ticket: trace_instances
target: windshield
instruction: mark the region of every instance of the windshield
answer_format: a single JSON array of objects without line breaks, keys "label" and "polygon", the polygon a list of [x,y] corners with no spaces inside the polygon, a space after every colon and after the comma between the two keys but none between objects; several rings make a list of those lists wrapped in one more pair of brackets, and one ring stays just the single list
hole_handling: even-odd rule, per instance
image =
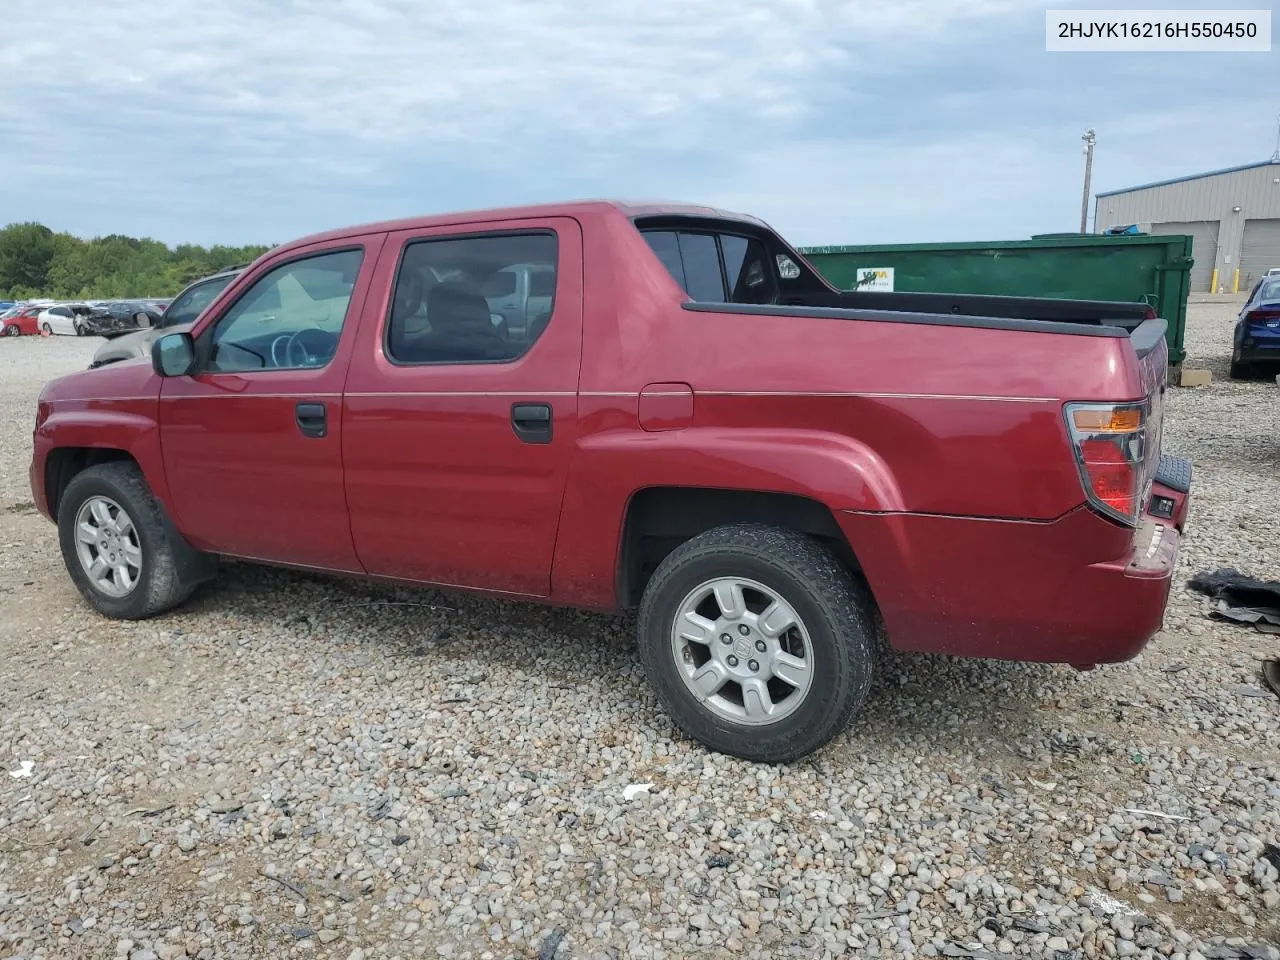
[{"label": "windshield", "polygon": [[233,280],[235,275],[227,275],[210,279],[191,286],[169,305],[163,314],[162,321],[159,325],[164,327],[193,322],[210,302]]},{"label": "windshield", "polygon": [[1280,300],[1280,277],[1264,281],[1261,288],[1258,293],[1257,300],[1266,302]]}]

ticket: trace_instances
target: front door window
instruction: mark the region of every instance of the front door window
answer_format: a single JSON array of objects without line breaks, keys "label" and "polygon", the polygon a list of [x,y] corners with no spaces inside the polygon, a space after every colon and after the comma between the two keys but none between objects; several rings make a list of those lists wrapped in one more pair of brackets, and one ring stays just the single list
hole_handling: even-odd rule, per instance
[{"label": "front door window", "polygon": [[275,369],[323,368],[332,358],[337,346],[363,256],[363,250],[344,250],[296,260],[272,269],[257,280],[218,321],[202,340],[202,369],[206,372],[244,372]]}]

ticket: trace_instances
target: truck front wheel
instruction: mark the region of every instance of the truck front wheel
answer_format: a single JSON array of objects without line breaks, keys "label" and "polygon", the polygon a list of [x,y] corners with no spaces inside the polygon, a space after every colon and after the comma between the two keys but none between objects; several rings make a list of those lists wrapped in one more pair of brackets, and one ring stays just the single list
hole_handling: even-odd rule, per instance
[{"label": "truck front wheel", "polygon": [[688,540],[665,558],[644,591],[638,619],[639,652],[647,674],[668,712],[687,735],[716,751],[754,761],[782,763],[798,759],[820,748],[842,731],[865,699],[872,680],[875,630],[869,599],[828,550],[815,539],[790,529],[748,523],[718,527]]},{"label": "truck front wheel", "polygon": [[60,499],[58,510],[59,541],[64,562],[75,585],[88,602],[100,613],[116,619],[143,619],[178,605],[191,593],[192,587],[181,582],[178,560],[180,553],[191,550],[166,521],[162,508],[147,485],[139,468],[131,462],[109,462],[86,468],[72,479]]}]

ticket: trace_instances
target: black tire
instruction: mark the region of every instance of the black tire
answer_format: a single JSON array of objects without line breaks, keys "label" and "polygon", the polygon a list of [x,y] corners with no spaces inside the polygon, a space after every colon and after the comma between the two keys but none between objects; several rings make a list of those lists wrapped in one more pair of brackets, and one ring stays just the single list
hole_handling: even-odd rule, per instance
[{"label": "black tire", "polygon": [[21,329],[16,325],[8,325],[4,331],[4,336],[17,337],[21,335]]},{"label": "black tire", "polygon": [[[72,580],[85,598],[100,614],[116,619],[135,620],[147,618],[177,606],[189,596],[197,582],[195,578],[184,581],[179,563],[193,552],[172,527],[161,505],[149,489],[138,466],[131,462],[117,461],[90,467],[75,476],[62,494],[58,509],[59,540],[64,562]],[[132,520],[141,552],[140,572],[131,590],[122,597],[111,596],[95,587],[81,564],[76,547],[76,519],[81,506],[93,496],[106,497],[118,504]]]},{"label": "black tire", "polygon": [[[683,732],[713,750],[751,761],[778,763],[792,762],[822,747],[842,731],[866,699],[873,675],[876,632],[871,599],[824,546],[809,536],[788,529],[747,522],[715,528],[685,542],[665,558],[645,589],[638,616],[638,645],[643,666],[660,700]],[[738,723],[705,705],[687,686],[677,667],[671,632],[683,599],[700,585],[718,577],[745,577],[769,588],[789,604],[806,627],[812,649],[813,675],[808,692],[788,716],[761,726]]]},{"label": "black tire", "polygon": [[1243,380],[1252,379],[1254,373],[1252,365],[1246,362],[1233,359],[1230,363],[1229,372],[1229,378],[1236,380]]}]

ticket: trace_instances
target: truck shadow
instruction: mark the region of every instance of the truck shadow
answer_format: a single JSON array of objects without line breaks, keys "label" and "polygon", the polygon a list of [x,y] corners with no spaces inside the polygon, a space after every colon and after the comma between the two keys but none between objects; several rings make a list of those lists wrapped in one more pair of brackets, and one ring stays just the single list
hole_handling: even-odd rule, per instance
[{"label": "truck shadow", "polygon": [[1067,692],[1076,681],[1076,670],[1064,665],[955,657],[935,654],[898,652],[883,644],[878,652],[875,680],[864,708],[851,727],[847,737],[854,742],[863,737],[881,740],[888,735],[908,749],[936,749],[948,740],[971,748],[998,745],[1001,753],[1023,738],[1042,733],[1057,721],[1046,707]]},{"label": "truck shadow", "polygon": [[[449,659],[454,670],[476,673],[500,664],[538,672],[550,685],[596,687],[619,710],[649,712],[644,721],[675,736],[643,678],[635,648],[635,624],[633,616],[600,614],[521,602],[236,563],[196,597],[190,612],[236,612],[242,619],[269,618],[258,601],[272,601],[281,593],[291,596],[296,608],[283,622],[337,646],[353,643],[373,648],[386,658],[426,664],[434,658]],[[1007,746],[1056,722],[1045,706],[1074,683],[1075,671],[1064,666],[896,652],[881,643],[871,692],[861,712],[833,748],[854,747],[861,738],[892,738],[906,749],[974,749],[989,745],[1005,752]]]}]

